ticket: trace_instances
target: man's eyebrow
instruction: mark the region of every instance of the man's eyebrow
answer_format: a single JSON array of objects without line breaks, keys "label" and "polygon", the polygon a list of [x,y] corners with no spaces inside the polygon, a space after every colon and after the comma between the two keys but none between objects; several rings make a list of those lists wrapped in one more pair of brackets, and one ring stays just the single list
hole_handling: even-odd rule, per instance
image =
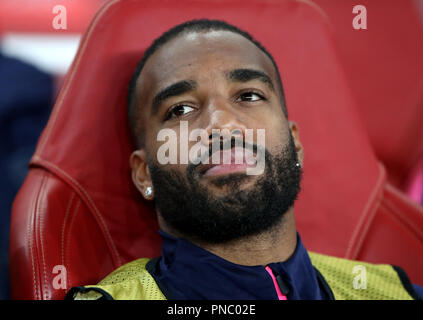
[{"label": "man's eyebrow", "polygon": [[157,93],[153,99],[152,106],[152,113],[153,115],[157,114],[160,104],[165,100],[171,97],[180,95],[186,92],[193,90],[197,87],[197,83],[193,80],[182,80],[168,86]]},{"label": "man's eyebrow", "polygon": [[261,71],[252,69],[236,69],[229,71],[226,75],[229,80],[239,82],[246,82],[257,79],[268,85],[271,90],[274,91],[274,86],[272,81],[270,77],[265,73]]}]

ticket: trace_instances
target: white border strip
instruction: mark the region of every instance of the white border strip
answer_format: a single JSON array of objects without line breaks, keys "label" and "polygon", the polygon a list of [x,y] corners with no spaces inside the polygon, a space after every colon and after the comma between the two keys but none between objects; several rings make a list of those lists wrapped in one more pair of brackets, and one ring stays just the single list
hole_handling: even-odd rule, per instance
[{"label": "white border strip", "polygon": [[9,56],[14,57],[31,64],[46,72],[53,74],[65,74],[69,68],[75,56],[82,36],[78,34],[59,35],[28,33],[5,33],[2,38],[0,43],[2,54]]}]

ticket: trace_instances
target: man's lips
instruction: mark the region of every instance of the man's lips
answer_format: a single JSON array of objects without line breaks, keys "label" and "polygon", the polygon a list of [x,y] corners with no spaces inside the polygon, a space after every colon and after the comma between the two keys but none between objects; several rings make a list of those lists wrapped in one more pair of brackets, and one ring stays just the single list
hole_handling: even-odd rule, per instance
[{"label": "man's lips", "polygon": [[242,172],[246,170],[249,166],[248,164],[244,163],[240,164],[230,164],[214,165],[207,170],[205,171],[204,176],[216,176],[228,174],[238,172]]},{"label": "man's lips", "polygon": [[[211,155],[209,159],[209,164],[203,164],[201,170],[201,174],[205,176],[217,176],[239,172],[245,172],[247,168],[255,166],[255,160],[251,151],[245,149],[241,149],[242,151],[241,157],[242,161],[241,163],[236,163],[235,151],[232,147],[230,157],[230,163],[224,163],[223,158],[224,151],[220,150]],[[216,153],[219,153],[220,160],[218,164],[212,164],[213,156],[217,157]]]}]

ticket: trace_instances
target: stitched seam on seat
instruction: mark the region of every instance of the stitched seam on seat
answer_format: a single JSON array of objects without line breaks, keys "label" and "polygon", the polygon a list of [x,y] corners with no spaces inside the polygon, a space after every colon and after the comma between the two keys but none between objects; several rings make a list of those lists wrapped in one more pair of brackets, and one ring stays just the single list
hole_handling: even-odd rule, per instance
[{"label": "stitched seam on seat", "polygon": [[386,209],[391,212],[391,217],[393,218],[411,230],[413,234],[414,232],[414,236],[418,242],[421,242],[423,238],[423,232],[419,232],[419,230],[414,227],[413,223],[409,223],[411,221],[404,216],[400,214],[401,210],[399,210],[397,206],[390,201],[389,199],[385,199],[384,203],[383,204]]},{"label": "stitched seam on seat", "polygon": [[[333,28],[333,26],[331,22],[330,23],[329,18],[327,14],[321,7],[311,0],[295,0],[292,2],[295,2],[308,5],[309,6],[319,13],[326,21],[324,23],[328,24],[329,26]],[[277,2],[277,4],[280,4],[280,2]]]},{"label": "stitched seam on seat", "polygon": [[[35,156],[34,159],[40,161],[42,165],[51,170],[57,170],[56,174],[63,175],[62,179],[67,179],[71,183],[75,185],[82,193],[89,205],[93,208],[94,212],[94,217],[100,219],[100,223],[96,218],[97,223],[102,231],[102,233],[106,240],[109,246],[109,250],[111,250],[112,258],[117,261],[113,261],[118,268],[122,263],[118,252],[115,246],[112,238],[108,230],[107,224],[105,223],[104,219],[91,198],[85,189],[80,184],[64,171],[49,161],[43,160],[37,156]],[[91,212],[93,210],[88,210]]]},{"label": "stitched seam on seat", "polygon": [[[38,192],[33,198],[31,206],[30,217],[29,222],[27,225],[27,238],[29,250],[29,254],[31,258],[31,265],[33,273],[33,289],[34,299],[37,299],[37,295],[36,290],[37,287],[36,282],[36,277],[34,260],[33,247],[33,233],[32,235],[33,225],[34,213],[36,209],[36,204],[35,206],[37,195],[38,197]],[[40,183],[41,185],[42,183],[42,177]]]},{"label": "stitched seam on seat", "polygon": [[41,142],[39,147],[34,155],[41,154],[44,149],[46,143],[49,138],[52,131],[55,125],[57,117],[60,112],[65,97],[72,83],[78,67],[83,56],[89,40],[98,23],[100,19],[107,10],[121,0],[115,0],[117,1],[107,3],[101,8],[99,12],[95,17],[91,25],[85,38],[81,42],[82,47],[78,51],[75,61],[72,65],[69,75],[69,80],[64,82],[66,86],[63,90],[63,94],[60,94],[57,100],[56,109],[55,107],[51,116],[51,124],[47,125],[45,137]]},{"label": "stitched seam on seat", "polygon": [[[71,232],[73,225],[74,220],[79,210],[80,204],[81,204],[81,200],[79,199],[78,198],[75,206],[75,210],[74,208],[73,213],[71,216],[67,235],[68,235],[66,243],[66,249],[65,247],[66,253],[70,252],[70,250],[68,250],[70,243],[71,236]],[[67,288],[70,288],[69,271],[66,278],[67,282]],[[67,260],[69,260],[68,258]]]},{"label": "stitched seam on seat", "polygon": [[[346,253],[344,257],[348,259],[355,259],[357,256],[369,228],[377,210],[380,205],[381,200],[383,196],[383,189],[381,186],[385,179],[385,171],[381,163],[379,161],[379,175],[378,180],[364,208],[357,224],[353,231],[352,235],[349,242]],[[375,199],[378,195],[378,199],[375,203]]]},{"label": "stitched seam on seat", "polygon": [[[40,191],[40,195],[38,199],[37,212],[38,228],[37,228],[39,236],[40,245],[42,262],[43,268],[44,281],[42,284],[42,298],[44,299],[48,299],[49,295],[48,284],[46,266],[44,254],[43,235],[43,227],[42,229],[43,223],[42,219],[43,214],[39,211],[42,210],[42,205],[39,203],[45,199],[45,195],[46,189],[45,187],[46,183],[43,183],[42,187]],[[48,174],[46,172],[46,178]],[[45,180],[47,183],[47,178]]]},{"label": "stitched seam on seat", "polygon": [[[65,236],[66,224],[70,210],[71,206],[72,206],[73,200],[75,196],[75,192],[73,191],[71,195],[70,199],[66,208],[65,215],[62,226],[61,239],[61,262],[64,267],[65,265]],[[68,276],[66,277],[67,281],[67,289],[69,286],[69,278]]]},{"label": "stitched seam on seat", "polygon": [[41,178],[39,187],[36,194],[33,199],[32,204],[32,208],[30,218],[30,222],[27,227],[27,237],[30,250],[31,261],[33,273],[33,281],[34,299],[38,300],[37,279],[37,274],[36,270],[34,250],[35,250],[35,237],[36,229],[35,231],[36,226],[34,222],[36,218],[37,208],[38,202],[38,198],[42,188],[46,174],[47,173],[43,170]]}]

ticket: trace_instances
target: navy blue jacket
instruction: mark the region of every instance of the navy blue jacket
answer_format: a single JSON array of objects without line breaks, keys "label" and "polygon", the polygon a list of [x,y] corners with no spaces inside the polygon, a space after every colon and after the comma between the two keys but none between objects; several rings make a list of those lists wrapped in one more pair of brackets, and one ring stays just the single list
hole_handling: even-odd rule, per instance
[{"label": "navy blue jacket", "polygon": [[[190,300],[204,299],[219,300],[278,300],[277,290],[270,274],[263,266],[243,266],[229,262],[186,240],[177,238],[160,230],[159,233],[163,239],[161,256],[149,270],[167,299]],[[297,234],[297,245],[293,254],[287,261],[269,264],[268,266],[279,279],[278,286],[286,296],[288,300],[320,300],[333,298],[330,291],[326,288],[319,272],[314,268],[298,233]],[[418,295],[423,296],[423,286],[413,285]]]}]

